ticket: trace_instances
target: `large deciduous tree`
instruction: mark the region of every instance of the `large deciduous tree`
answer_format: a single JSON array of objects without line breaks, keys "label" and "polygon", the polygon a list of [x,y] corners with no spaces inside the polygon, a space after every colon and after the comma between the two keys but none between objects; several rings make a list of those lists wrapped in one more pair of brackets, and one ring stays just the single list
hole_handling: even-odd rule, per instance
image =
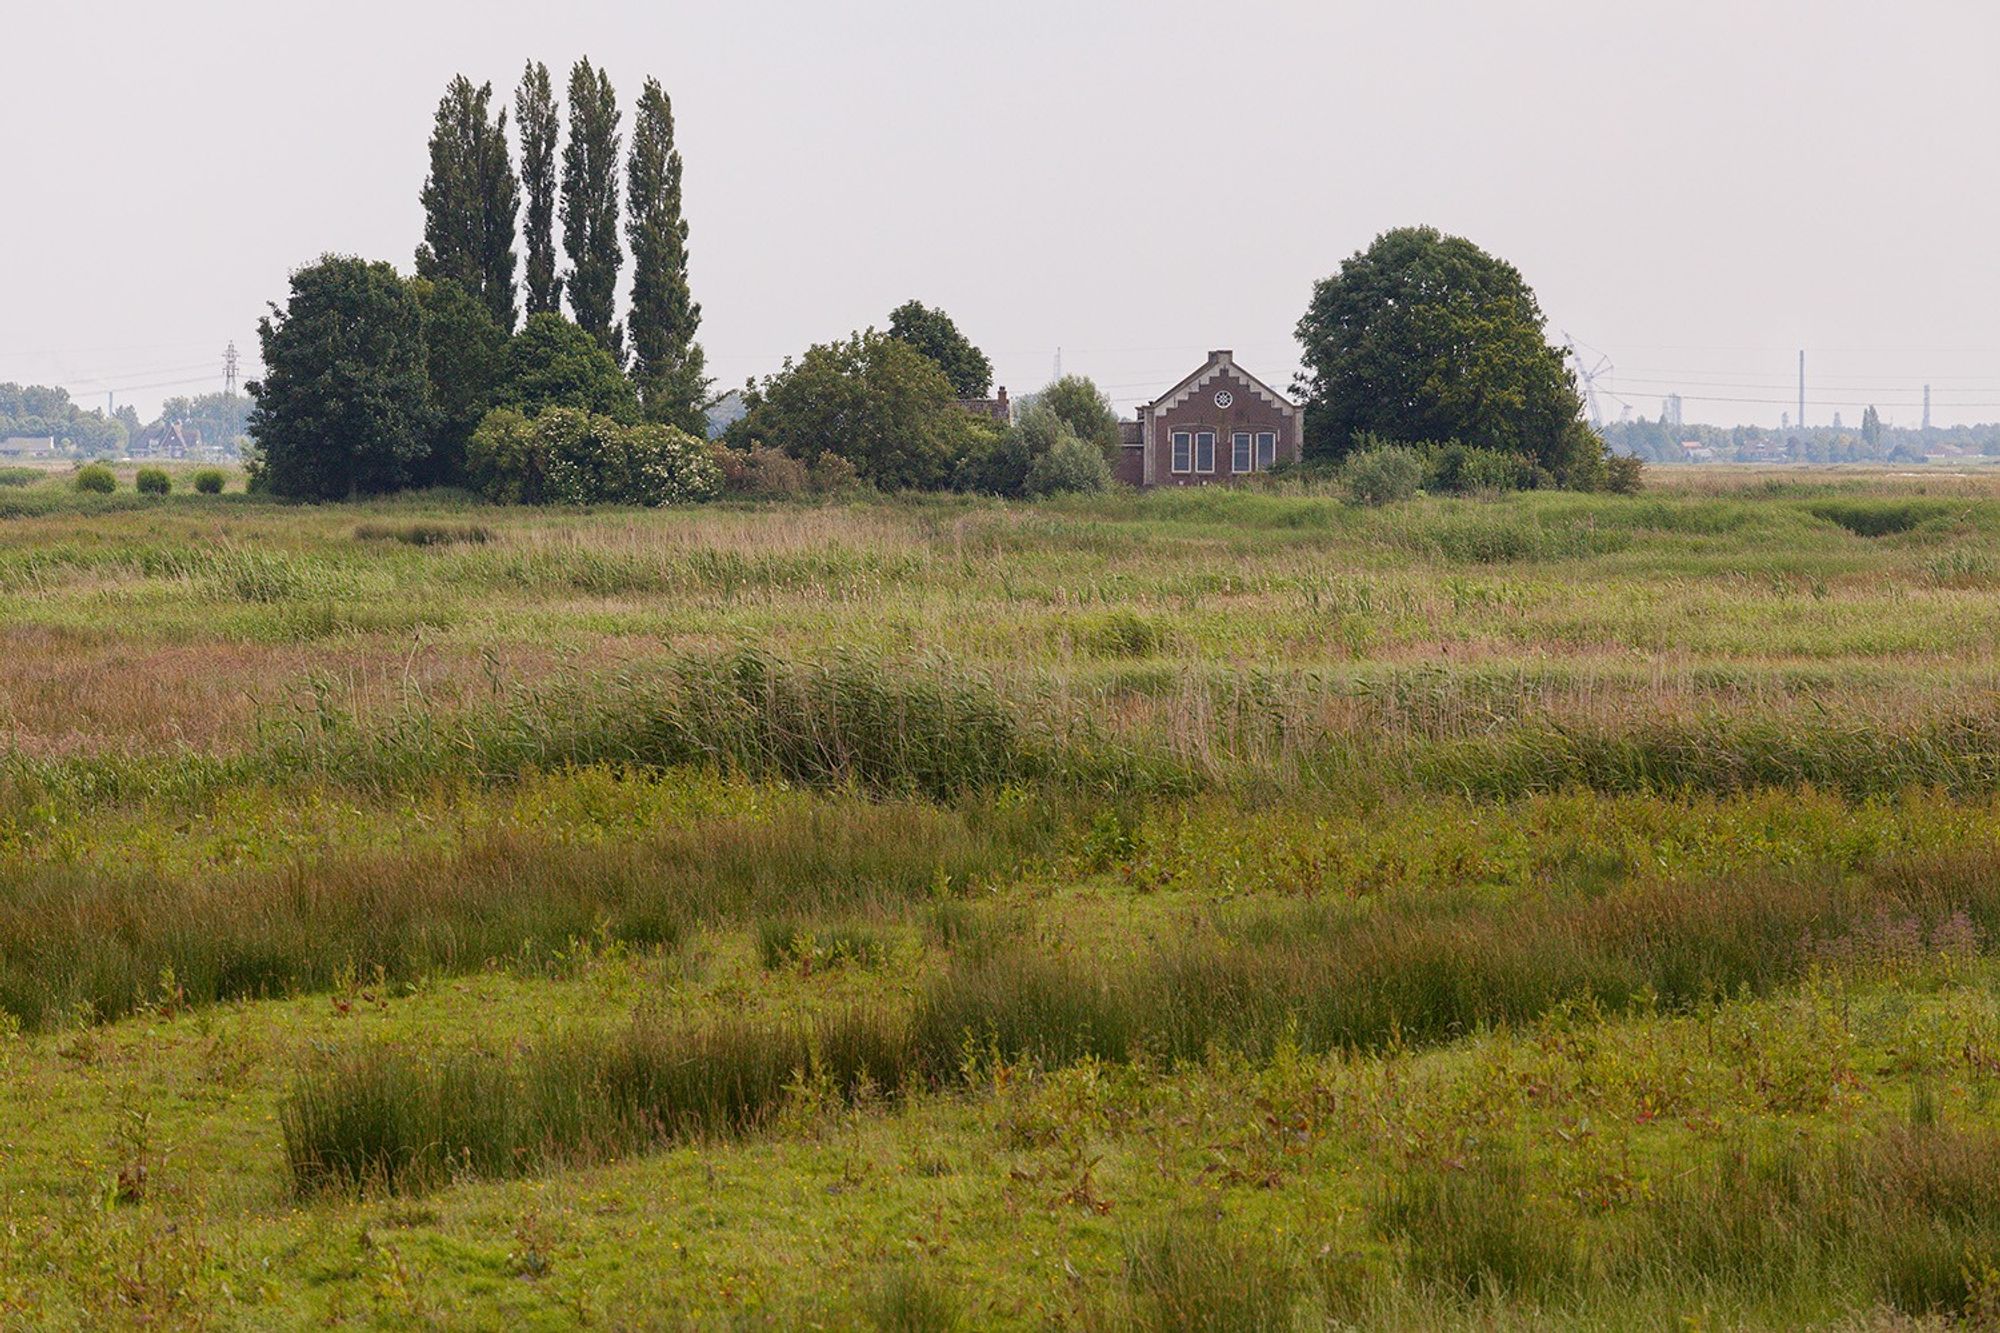
[{"label": "large deciduous tree", "polygon": [[1033,396],[1033,405],[1045,407],[1064,423],[1077,437],[1097,446],[1108,462],[1116,462],[1121,446],[1118,418],[1111,399],[1093,380],[1085,376],[1067,375],[1049,384]]},{"label": "large deciduous tree", "polygon": [[430,144],[430,169],[420,196],[425,212],[425,238],[415,257],[419,277],[453,279],[484,304],[499,326],[511,331],[517,319],[515,233],[520,193],[508,151],[504,107],[490,121],[491,83],[475,87],[461,75],[452,80],[438,106]]},{"label": "large deciduous tree", "polygon": [[547,312],[531,316],[506,349],[501,383],[495,395],[494,403],[515,407],[531,417],[550,407],[567,407],[630,422],[638,420],[638,405],[630,382],[607,349],[577,325],[559,315]]},{"label": "large deciduous tree", "polygon": [[1467,241],[1426,226],[1389,231],[1319,284],[1296,332],[1303,346],[1308,456],[1342,458],[1362,436],[1398,443],[1455,442],[1524,456],[1562,485],[1590,488],[1603,483],[1604,443],[1583,421],[1581,402],[1560,354],[1544,337],[1544,315],[1519,270]]},{"label": "large deciduous tree", "polygon": [[554,223],[558,184],[556,157],[560,129],[559,110],[546,64],[530,61],[515,95],[516,122],[521,145],[520,179],[525,194],[526,314],[560,312],[562,281],[556,270]]},{"label": "large deciduous tree", "polygon": [[745,396],[749,413],[729,430],[732,444],[774,446],[809,464],[830,453],[845,459],[862,479],[886,490],[939,488],[949,483],[978,432],[975,418],[958,405],[956,391],[939,366],[900,340],[870,329],[843,341],[815,346]]},{"label": "large deciduous tree", "polygon": [[466,442],[494,402],[502,382],[509,340],[487,308],[452,278],[417,278],[410,283],[423,314],[426,366],[432,415],[427,455],[412,468],[411,482],[418,485],[451,485],[462,481]]},{"label": "large deciduous tree", "polygon": [[676,147],[671,102],[656,79],[647,79],[637,107],[627,178],[627,235],[634,266],[628,322],[633,356],[632,373],[647,417],[700,435],[706,427],[702,406],[708,391],[704,354],[696,339],[701,307],[692,300],[687,268],[688,227],[682,208],[682,159]]},{"label": "large deciduous tree", "polygon": [[276,495],[315,499],[388,492],[407,485],[428,453],[430,415],[423,310],[410,285],[389,264],[329,255],[291,275],[289,302],[258,323],[266,377],[247,387],[255,402],[248,425],[259,451],[258,485]]},{"label": "large deciduous tree", "polygon": [[569,135],[563,154],[562,242],[570,265],[564,281],[575,321],[623,363],[623,330],[615,324],[615,297],[622,256],[618,233],[619,199],[620,110],[608,74],[594,69],[586,57],[575,64],[568,83]]},{"label": "large deciduous tree", "polygon": [[906,343],[939,365],[962,399],[986,398],[992,382],[992,366],[986,355],[963,335],[949,315],[941,309],[932,308],[912,299],[890,313],[889,335]]}]

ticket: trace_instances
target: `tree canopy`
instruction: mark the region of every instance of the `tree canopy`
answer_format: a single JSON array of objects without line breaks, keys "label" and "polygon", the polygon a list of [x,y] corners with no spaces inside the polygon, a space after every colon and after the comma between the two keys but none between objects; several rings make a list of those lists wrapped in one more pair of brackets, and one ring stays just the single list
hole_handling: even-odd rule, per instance
[{"label": "tree canopy", "polygon": [[906,343],[938,365],[950,381],[958,398],[977,399],[986,397],[990,390],[993,373],[989,358],[963,335],[949,315],[940,309],[928,307],[916,300],[909,300],[890,314],[889,336]]},{"label": "tree canopy", "polygon": [[564,247],[570,266],[564,280],[575,322],[594,337],[623,364],[623,331],[615,323],[616,286],[623,258],[618,235],[619,203],[618,159],[621,145],[618,102],[607,74],[594,69],[586,57],[573,66],[568,88],[570,108],[569,137],[564,150],[561,211]]},{"label": "tree canopy", "polygon": [[572,408],[628,422],[638,419],[638,405],[631,383],[606,348],[578,325],[555,313],[533,315],[507,345],[502,383],[494,402],[519,408],[531,418],[550,406]]},{"label": "tree canopy", "polygon": [[258,483],[276,495],[329,500],[396,490],[408,484],[429,450],[430,411],[423,310],[412,287],[389,264],[331,255],[291,275],[289,303],[258,323],[266,378],[247,387],[255,402],[249,425],[260,451]]},{"label": "tree canopy", "polygon": [[688,225],[682,213],[682,158],[675,146],[672,104],[657,80],[647,79],[638,104],[628,167],[628,240],[634,263],[628,324],[633,355],[632,374],[647,418],[705,435],[704,401],[708,392],[704,355],[696,337],[702,311],[691,295],[687,265]]},{"label": "tree canopy", "polygon": [[475,88],[466,77],[454,77],[438,106],[430,144],[430,170],[420,195],[425,212],[425,238],[416,255],[417,275],[428,279],[451,278],[484,304],[499,327],[511,331],[517,319],[515,230],[519,206],[519,187],[509,158],[504,107],[489,121],[492,87],[490,82]]},{"label": "tree canopy", "polygon": [[549,72],[545,64],[529,61],[515,96],[516,124],[521,143],[521,185],[526,198],[523,224],[526,252],[525,277],[526,314],[559,312],[562,284],[555,267],[554,221],[558,184],[556,153],[560,127],[558,104],[553,94]]},{"label": "tree canopy", "polygon": [[1588,487],[1602,479],[1604,444],[1583,422],[1581,402],[1559,352],[1547,343],[1540,305],[1517,269],[1467,241],[1426,226],[1389,231],[1318,284],[1296,332],[1304,347],[1307,455],[1338,459],[1353,449],[1359,437],[1399,443],[1455,442],[1527,457],[1561,484]]},{"label": "tree canopy", "polygon": [[462,478],[465,444],[502,389],[509,337],[484,306],[455,280],[414,278],[410,283],[422,310],[426,368],[432,412],[430,437],[424,460],[413,469],[411,481],[418,485],[454,484]]},{"label": "tree canopy", "polygon": [[1117,414],[1109,397],[1087,376],[1067,375],[1049,384],[1030,398],[1027,406],[1045,408],[1056,416],[1079,438],[1098,447],[1108,460],[1115,460],[1121,447]]},{"label": "tree canopy", "polygon": [[974,417],[958,405],[956,389],[937,364],[902,341],[872,329],[841,341],[812,347],[795,363],[788,359],[783,369],[746,393],[747,415],[729,429],[731,443],[772,445],[809,464],[828,453],[847,459],[862,480],[884,489],[931,489],[946,486],[977,431]]},{"label": "tree canopy", "polygon": [[0,382],[0,437],[53,438],[58,447],[88,454],[116,454],[124,449],[131,427],[130,408],[121,408],[119,414],[108,417],[98,410],[85,411],[72,401],[66,388]]}]

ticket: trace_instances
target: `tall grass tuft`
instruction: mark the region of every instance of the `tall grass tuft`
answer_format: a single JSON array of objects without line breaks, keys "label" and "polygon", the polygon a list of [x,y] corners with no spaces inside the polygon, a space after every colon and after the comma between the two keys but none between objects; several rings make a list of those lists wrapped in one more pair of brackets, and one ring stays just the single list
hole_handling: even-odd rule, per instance
[{"label": "tall grass tuft", "polygon": [[850,658],[800,666],[747,649],[718,657],[692,657],[610,678],[515,691],[493,705],[441,719],[427,707],[414,708],[379,728],[283,729],[271,739],[268,757],[273,767],[392,789],[455,775],[498,781],[526,771],[606,764],[647,768],[702,765],[809,786],[948,800],[1011,786],[1050,783],[1089,787],[1180,789],[1186,783],[1172,762],[1111,743],[1080,719],[1059,727],[1024,716],[987,686],[944,671],[900,671]]},{"label": "tall grass tuft", "polygon": [[[1971,941],[1974,922],[2000,924],[2000,870],[1984,859],[1881,874],[1869,881],[1806,876],[1717,886],[1658,886],[1569,902],[1345,915],[1293,914],[1291,928],[1197,935],[1122,967],[1018,945],[966,956],[924,989],[907,1015],[857,1008],[802,1027],[734,1023],[686,1032],[641,1025],[613,1039],[578,1033],[539,1046],[490,1097],[522,1107],[494,1121],[491,1106],[448,1134],[418,1116],[433,1138],[405,1143],[385,1129],[350,1146],[349,1118],[313,1110],[351,1101],[369,1126],[382,1119],[372,1108],[414,1078],[406,1057],[388,1053],[307,1073],[295,1098],[294,1178],[303,1189],[397,1174],[416,1184],[437,1175],[397,1165],[434,1140],[452,1161],[485,1164],[613,1155],[662,1141],[736,1134],[756,1129],[806,1073],[841,1097],[954,1083],[990,1060],[1054,1067],[1085,1059],[1201,1060],[1219,1048],[1267,1057],[1283,1043],[1318,1052],[1442,1040],[1488,1024],[1533,1019],[1570,1000],[1607,1007],[1691,1005],[1742,992],[1762,993],[1825,962],[1824,942],[1868,927],[1886,911],[1945,912],[1952,940]],[[1438,1252],[1436,1278],[1537,1287],[1553,1262],[1523,1240],[1525,1223],[1489,1212],[1508,1184],[1495,1175],[1483,1203],[1459,1193],[1408,1194],[1394,1208],[1411,1228],[1428,1216],[1472,1248]],[[475,1150],[469,1136],[493,1133],[514,1137]],[[433,1081],[415,1099],[419,1108],[441,1103]]]},{"label": "tall grass tuft", "polygon": [[768,815],[662,825],[621,841],[567,842],[560,832],[484,832],[456,850],[355,853],[271,868],[183,875],[58,864],[0,863],[0,1007],[32,1030],[65,1021],[82,1006],[101,1020],[123,1016],[153,998],[162,971],[172,970],[187,1004],[325,990],[344,969],[396,982],[476,968],[496,958],[533,966],[584,939],[607,938],[643,948],[668,947],[694,922],[903,906],[930,901],[939,882],[967,883],[1002,876],[1061,836],[1060,825],[1027,806],[943,811],[921,805],[816,796],[788,802]]},{"label": "tall grass tuft", "polygon": [[1177,1333],[1181,1330],[1201,1330],[1205,1333],[1256,1333],[1293,1326],[1303,1312],[1331,1313],[1323,1286],[1283,1245],[1257,1244],[1225,1232],[1216,1223],[1169,1219],[1128,1236],[1120,1280],[1108,1303],[1086,1314],[1083,1327],[1127,1333]]},{"label": "tall grass tuft", "polygon": [[1738,1299],[1780,1299],[1835,1290],[1913,1317],[1956,1319],[1978,1310],[1985,1264],[2000,1243],[2000,1136],[1990,1129],[1912,1128],[1898,1126],[1824,1143],[1806,1138],[1741,1141],[1660,1174],[1651,1187],[1586,1230],[1553,1199],[1533,1200],[1530,1179],[1506,1148],[1492,1147],[1468,1162],[1418,1167],[1384,1184],[1369,1209],[1377,1234],[1397,1247],[1406,1279],[1427,1293],[1462,1301],[1492,1298],[1552,1302],[1594,1287],[1669,1294],[1729,1293]]},{"label": "tall grass tuft", "polygon": [[864,1087],[895,1089],[910,1071],[899,1023],[892,1015],[857,1009],[819,1026],[731,1019],[679,1030],[645,1019],[615,1033],[573,1032],[554,1036],[509,1062],[481,1054],[422,1056],[389,1046],[370,1046],[316,1061],[297,1075],[280,1121],[292,1180],[302,1194],[337,1188],[413,1192],[435,1187],[459,1173],[500,1177],[547,1166],[608,1160],[658,1144],[735,1137],[755,1131],[806,1078],[822,1078],[841,1096],[854,1096]]}]

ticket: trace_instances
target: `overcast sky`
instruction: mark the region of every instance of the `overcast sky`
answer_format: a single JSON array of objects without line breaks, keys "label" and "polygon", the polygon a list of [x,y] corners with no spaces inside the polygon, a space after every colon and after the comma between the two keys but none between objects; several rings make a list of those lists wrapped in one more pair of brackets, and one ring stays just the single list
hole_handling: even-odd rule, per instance
[{"label": "overcast sky", "polygon": [[411,264],[431,115],[448,78],[462,71],[508,98],[529,56],[563,76],[581,54],[605,65],[627,107],[649,73],[672,94],[686,170],[692,277],[711,369],[725,386],[773,369],[784,355],[874,322],[909,296],[946,307],[1018,394],[1063,368],[1094,375],[1128,411],[1220,346],[1281,387],[1297,366],[1292,330],[1315,281],[1385,228],[1424,221],[1467,236],[1521,267],[1559,331],[1609,356],[1618,394],[1649,417],[1679,387],[1690,420],[1776,424],[1807,348],[1810,425],[1876,401],[1888,420],[1914,425],[1929,381],[1938,422],[2000,419],[2000,161],[1993,79],[2000,6],[1970,1],[1669,2],[1216,0],[834,0],[240,3],[0,0],[8,72],[0,109],[0,380],[65,383],[88,406],[115,388],[149,417],[164,395],[220,388],[222,347],[233,338],[255,368],[255,321],[298,265],[328,250]]}]

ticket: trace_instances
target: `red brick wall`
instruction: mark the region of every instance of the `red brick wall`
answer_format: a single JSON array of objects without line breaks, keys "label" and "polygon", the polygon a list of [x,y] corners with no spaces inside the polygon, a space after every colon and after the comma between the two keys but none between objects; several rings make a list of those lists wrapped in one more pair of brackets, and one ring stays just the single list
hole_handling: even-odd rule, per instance
[{"label": "red brick wall", "polygon": [[[1230,436],[1236,432],[1272,432],[1277,436],[1275,461],[1297,461],[1296,421],[1292,415],[1267,400],[1231,365],[1195,389],[1185,401],[1158,411],[1153,417],[1146,448],[1153,456],[1153,478],[1156,485],[1191,485],[1230,480],[1233,475],[1233,452]],[[1175,473],[1173,469],[1172,434],[1177,431],[1213,430],[1216,435],[1215,467],[1213,473]],[[1227,393],[1233,399],[1226,408],[1216,404],[1217,393]]]}]

